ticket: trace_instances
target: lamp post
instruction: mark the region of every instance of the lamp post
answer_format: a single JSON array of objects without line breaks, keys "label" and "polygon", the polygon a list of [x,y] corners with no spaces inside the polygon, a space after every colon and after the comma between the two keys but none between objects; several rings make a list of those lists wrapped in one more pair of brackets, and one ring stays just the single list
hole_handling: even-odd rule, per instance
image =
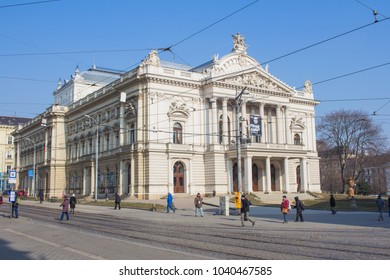
[{"label": "lamp post", "polygon": [[88,115],[83,115],[86,117],[91,119],[96,125],[96,137],[95,160],[95,202],[97,202],[98,183],[98,166],[99,148],[99,124],[95,119]]},{"label": "lamp post", "polygon": [[33,143],[33,172],[32,189],[32,193],[34,197],[35,195],[35,188],[36,174],[35,170],[36,164],[36,148],[35,141],[34,141],[31,139],[27,137],[25,138],[24,139],[29,141]]},{"label": "lamp post", "polygon": [[241,113],[241,99],[243,94],[247,95],[249,93],[245,91],[247,87],[243,87],[245,88],[238,94],[236,94],[235,101],[235,107],[236,127],[236,134],[237,156],[238,182],[238,190],[240,194],[243,190],[242,185],[242,181],[241,160],[241,151],[242,131],[239,125],[239,120]]}]

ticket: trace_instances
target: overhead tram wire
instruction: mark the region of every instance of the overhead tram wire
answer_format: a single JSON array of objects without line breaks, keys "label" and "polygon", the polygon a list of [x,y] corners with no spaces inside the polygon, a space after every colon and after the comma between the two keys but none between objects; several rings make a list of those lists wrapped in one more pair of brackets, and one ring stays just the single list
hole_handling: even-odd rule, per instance
[{"label": "overhead tram wire", "polygon": [[296,50],[286,54],[267,61],[263,62],[263,64],[267,64],[269,63],[291,55],[308,49],[319,45],[330,41],[338,38],[352,33],[365,28],[384,21],[390,19],[390,17],[386,17],[386,18],[372,22],[370,23],[356,28],[342,33],[331,37],[326,39],[310,45]]},{"label": "overhead tram wire", "polygon": [[[390,62],[388,62],[382,64],[370,67],[352,72],[334,77],[333,78],[329,78],[318,82],[313,82],[312,85],[317,85],[323,83],[324,83],[338,79],[353,75],[367,71],[382,67],[389,65],[390,65]],[[300,87],[296,89],[301,89],[304,87]]]},{"label": "overhead tram wire", "polygon": [[7,8],[23,6],[39,4],[47,3],[52,2],[58,2],[62,0],[47,0],[45,1],[40,1],[30,2],[15,4],[4,5],[0,6],[0,10],[2,8]]}]

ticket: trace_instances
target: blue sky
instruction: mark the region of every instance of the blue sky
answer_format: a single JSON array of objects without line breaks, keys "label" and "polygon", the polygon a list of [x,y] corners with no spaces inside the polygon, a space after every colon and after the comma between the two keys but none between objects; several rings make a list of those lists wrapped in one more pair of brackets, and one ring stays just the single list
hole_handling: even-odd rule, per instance
[{"label": "blue sky", "polygon": [[[163,59],[195,66],[210,60],[214,54],[225,55],[233,49],[231,35],[238,32],[245,36],[249,54],[265,67],[263,63],[329,38],[374,22],[373,9],[378,11],[377,19],[382,21],[341,37],[269,63],[269,71],[281,80],[292,86],[301,87],[306,80],[316,83],[331,78],[390,62],[390,20],[382,20],[390,14],[390,1],[380,0],[258,0],[245,0],[149,1],[99,0],[92,1],[63,0],[30,5],[6,6],[34,2],[28,0],[0,0],[0,115],[34,117],[54,102],[52,94],[59,78],[68,80],[78,64],[81,72],[94,65],[122,70],[128,70],[141,61],[151,49],[171,46],[212,24],[217,23],[172,48],[174,55],[165,52],[159,56]],[[313,86],[315,98],[322,102],[316,109],[317,119],[336,109],[360,109],[369,113],[378,112],[373,121],[381,124],[386,134],[390,139],[390,98],[390,64],[375,69]],[[225,17],[251,3],[251,5],[229,17]],[[79,52],[84,53],[48,54],[55,52]]]}]

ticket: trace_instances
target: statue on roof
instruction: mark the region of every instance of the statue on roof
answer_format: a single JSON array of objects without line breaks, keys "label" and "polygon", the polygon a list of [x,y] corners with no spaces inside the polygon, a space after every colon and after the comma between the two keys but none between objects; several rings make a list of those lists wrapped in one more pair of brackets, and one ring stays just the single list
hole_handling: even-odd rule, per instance
[{"label": "statue on roof", "polygon": [[308,80],[306,80],[304,84],[304,90],[302,91],[309,93],[309,94],[313,94],[312,83]]},{"label": "statue on roof", "polygon": [[147,65],[145,64],[150,64],[155,66],[159,66],[160,64],[160,60],[158,56],[157,50],[152,50],[145,59],[142,64]]},{"label": "statue on roof", "polygon": [[242,52],[246,53],[247,45],[245,44],[245,40],[244,36],[243,36],[238,33],[236,35],[232,35],[234,46],[232,51],[235,52]]}]

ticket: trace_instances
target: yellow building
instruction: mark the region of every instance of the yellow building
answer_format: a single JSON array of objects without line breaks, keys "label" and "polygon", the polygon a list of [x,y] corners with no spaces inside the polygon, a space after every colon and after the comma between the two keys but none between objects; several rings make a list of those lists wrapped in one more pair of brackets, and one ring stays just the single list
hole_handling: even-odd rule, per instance
[{"label": "yellow building", "polygon": [[14,156],[15,155],[13,137],[11,133],[14,131],[16,126],[20,124],[23,124],[29,121],[31,119],[25,118],[5,116],[0,116],[0,171],[1,175],[0,178],[0,188],[1,192],[8,189],[10,187],[8,184],[8,171],[15,169]]}]

